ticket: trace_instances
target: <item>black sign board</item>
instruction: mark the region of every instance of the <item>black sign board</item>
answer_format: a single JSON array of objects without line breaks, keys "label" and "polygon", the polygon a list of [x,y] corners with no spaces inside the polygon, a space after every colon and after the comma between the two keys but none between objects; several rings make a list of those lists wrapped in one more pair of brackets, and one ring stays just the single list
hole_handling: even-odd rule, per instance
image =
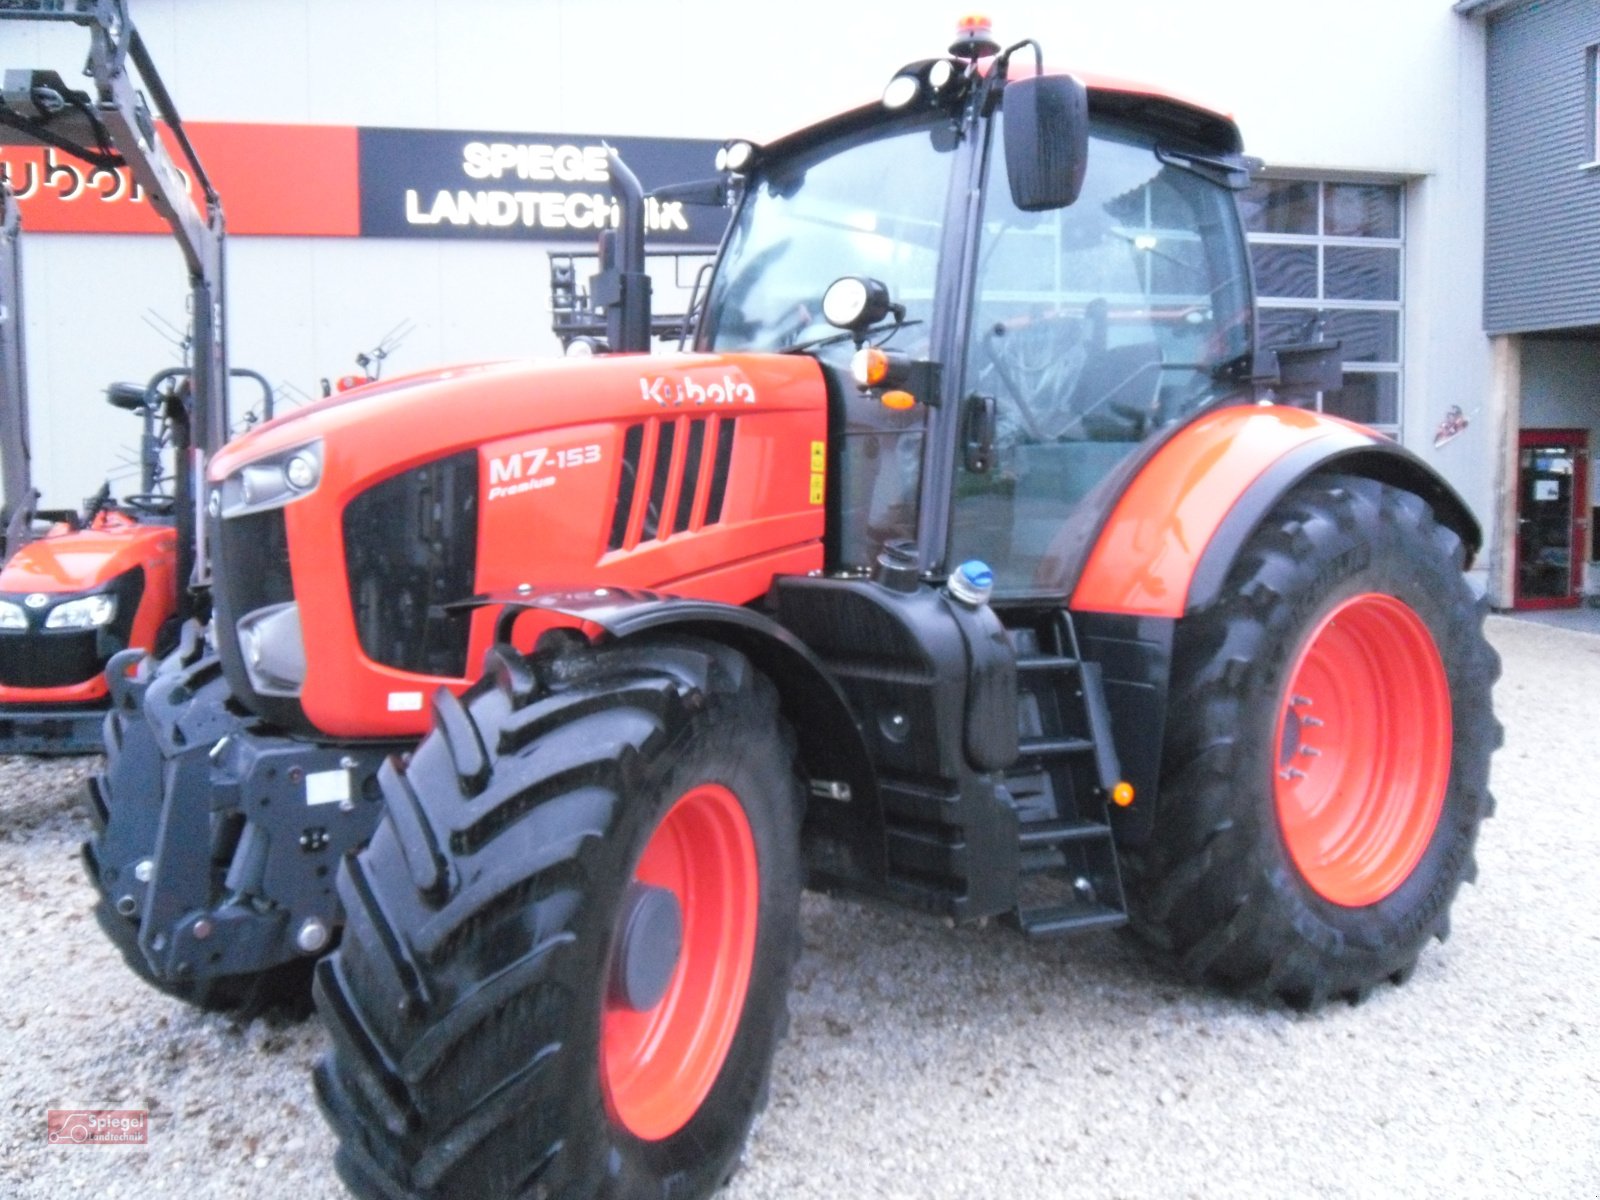
[{"label": "black sign board", "polygon": [[[712,177],[718,141],[695,139],[580,136],[574,134],[363,128],[359,129],[360,230],[361,236],[533,240],[594,245],[602,229],[616,225],[616,213],[604,146],[614,146],[647,192],[660,186]],[[719,243],[728,215],[723,209],[646,200],[647,241],[663,245],[711,248]]]}]

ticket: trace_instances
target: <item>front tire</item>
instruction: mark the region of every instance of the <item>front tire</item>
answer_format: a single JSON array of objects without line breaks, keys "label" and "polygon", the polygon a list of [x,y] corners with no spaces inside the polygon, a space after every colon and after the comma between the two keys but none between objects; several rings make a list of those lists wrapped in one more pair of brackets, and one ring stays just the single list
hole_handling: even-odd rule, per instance
[{"label": "front tire", "polygon": [[317,1067],[318,1096],[341,1141],[336,1165],[358,1196],[696,1197],[713,1193],[732,1173],[754,1117],[764,1103],[772,1056],[787,1023],[788,980],[798,949],[800,781],[773,687],[742,656],[710,643],[686,641],[572,653],[534,668],[513,652],[495,651],[485,678],[461,703],[441,692],[432,731],[404,769],[392,761],[381,776],[387,810],[375,836],[339,879],[347,923],[341,947],[317,969],[316,1002],[333,1036],[333,1050]]},{"label": "front tire", "polygon": [[1488,758],[1501,739],[1489,695],[1500,664],[1482,634],[1483,609],[1461,576],[1462,544],[1415,495],[1365,479],[1319,475],[1298,486],[1273,509],[1241,553],[1219,601],[1179,623],[1160,792],[1152,841],[1125,860],[1134,931],[1194,979],[1312,1009],[1335,996],[1357,1002],[1382,981],[1404,982],[1428,941],[1448,934],[1449,909],[1461,881],[1475,876],[1473,849],[1480,822],[1492,812]]}]

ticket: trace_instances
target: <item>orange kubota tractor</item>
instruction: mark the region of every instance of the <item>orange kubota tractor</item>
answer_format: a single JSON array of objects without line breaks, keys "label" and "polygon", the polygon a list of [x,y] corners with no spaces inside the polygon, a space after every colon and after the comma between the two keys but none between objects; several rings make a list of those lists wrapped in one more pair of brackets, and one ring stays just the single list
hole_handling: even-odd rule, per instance
[{"label": "orange kubota tractor", "polygon": [[[0,143],[63,152],[74,160],[53,169],[79,186],[107,188],[125,171],[148,205],[166,221],[183,254],[189,277],[192,324],[189,367],[162,370],[146,385],[114,384],[106,394],[113,405],[142,415],[139,491],[117,498],[108,483],[80,512],[41,510],[32,485],[23,348],[18,209],[0,181],[0,432],[3,436],[5,562],[0,568],[0,753],[88,753],[100,750],[108,700],[107,662],[119,652],[141,656],[170,649],[184,620],[203,612],[203,598],[187,585],[196,560],[195,486],[204,456],[227,437],[227,367],[223,333],[223,221],[221,207],[153,63],[120,0],[71,0],[62,4],[0,6],[0,20],[51,20],[87,25],[92,35],[85,73],[95,81],[93,94],[71,88],[52,70],[7,70],[0,94]],[[158,114],[196,187],[196,197],[154,124]],[[41,187],[36,166],[15,172],[18,192]],[[264,388],[264,415],[271,416],[271,388],[258,373],[235,369]]]},{"label": "orange kubota tractor", "polygon": [[1234,195],[1250,171],[1233,121],[1162,92],[1044,72],[1031,41],[1004,50],[974,21],[946,55],[908,64],[874,102],[763,146],[729,143],[714,181],[668,189],[671,200],[728,200],[735,210],[685,355],[643,356],[651,330],[639,186],[615,159],[621,235],[593,293],[607,313],[609,355],[583,361],[471,366],[373,384],[281,418],[218,453],[207,482],[214,618],[208,639],[122,679],[96,804],[107,826],[88,851],[106,925],[142,974],[200,1003],[232,1003],[293,980],[319,954],[315,997],[334,1044],[316,1075],[347,1183],[361,1196],[704,1196],[728,1178],[761,1100],[784,1019],[802,886],[879,899],[962,922],[1000,916],[1035,937],[1125,925],[1197,979],[1307,1007],[1406,979],[1470,871],[1498,729],[1489,697],[1498,665],[1462,571],[1480,545],[1474,518],[1443,480],[1391,440],[1273,397],[1339,378],[1329,347],[1257,348],[1250,268]]}]

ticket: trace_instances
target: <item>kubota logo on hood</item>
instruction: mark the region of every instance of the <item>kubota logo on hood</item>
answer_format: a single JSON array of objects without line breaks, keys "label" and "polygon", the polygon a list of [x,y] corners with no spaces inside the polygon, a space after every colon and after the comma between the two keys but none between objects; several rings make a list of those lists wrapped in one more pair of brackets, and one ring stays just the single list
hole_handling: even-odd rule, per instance
[{"label": "kubota logo on hood", "polygon": [[640,377],[641,399],[663,407],[679,407],[688,404],[699,406],[741,404],[753,405],[758,400],[753,385],[725,373],[720,379],[709,383],[703,383],[688,377],[677,380],[666,377]]}]

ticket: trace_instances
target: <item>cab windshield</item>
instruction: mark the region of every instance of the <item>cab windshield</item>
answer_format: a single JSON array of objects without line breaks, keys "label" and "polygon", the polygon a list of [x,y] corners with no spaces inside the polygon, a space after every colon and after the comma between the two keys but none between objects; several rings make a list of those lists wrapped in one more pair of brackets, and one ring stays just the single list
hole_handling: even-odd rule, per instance
[{"label": "cab windshield", "polygon": [[[709,294],[703,348],[716,351],[783,351],[840,333],[823,319],[820,301],[829,284],[843,275],[869,276],[886,284],[893,301],[906,306],[905,326],[918,327],[924,340],[930,318],[954,145],[948,121],[935,124],[924,119],[832,140],[783,162],[757,177],[734,223]],[[840,351],[845,358],[854,347],[844,343]],[[896,346],[909,346],[908,334]]]}]

